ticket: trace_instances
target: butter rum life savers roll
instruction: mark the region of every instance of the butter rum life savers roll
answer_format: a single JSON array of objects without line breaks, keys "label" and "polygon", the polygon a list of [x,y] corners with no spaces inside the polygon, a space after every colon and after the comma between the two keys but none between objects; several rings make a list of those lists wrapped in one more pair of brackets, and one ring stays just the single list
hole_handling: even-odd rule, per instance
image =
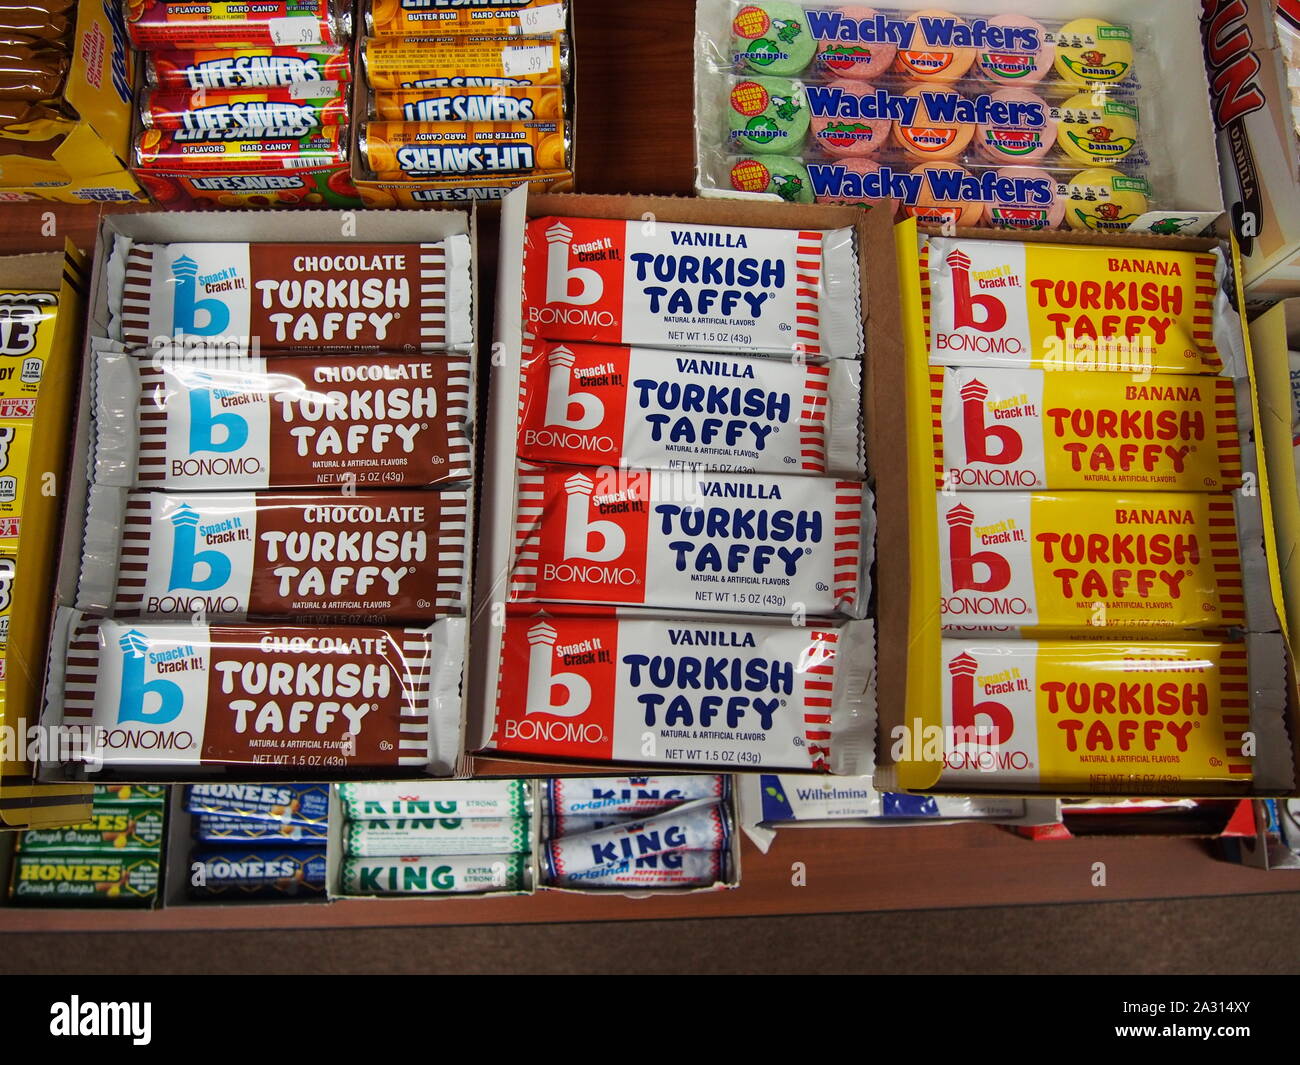
[{"label": "butter rum life savers roll", "polygon": [[360,132],[360,149],[370,171],[387,179],[394,176],[413,177],[452,174],[469,175],[561,169],[568,155],[564,122],[552,120],[522,122],[368,122]]},{"label": "butter rum life savers roll", "polygon": [[568,38],[558,35],[547,39],[524,39],[506,36],[367,37],[361,52],[363,64],[371,89],[379,91],[446,86],[518,85],[529,86],[558,86],[566,83],[568,70]]}]

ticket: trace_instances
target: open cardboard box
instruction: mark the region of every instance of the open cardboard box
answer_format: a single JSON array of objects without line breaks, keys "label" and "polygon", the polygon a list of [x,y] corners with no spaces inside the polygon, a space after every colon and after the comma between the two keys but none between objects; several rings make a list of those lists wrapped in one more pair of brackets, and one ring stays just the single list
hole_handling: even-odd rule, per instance
[{"label": "open cardboard box", "polygon": [[[135,202],[147,199],[125,165],[131,146],[133,54],[128,46],[122,8],[111,0],[87,0],[77,5],[71,48],[71,62],[63,90],[62,108],[68,115],[10,128],[0,142],[0,203],[40,199],[71,203]],[[55,138],[63,138],[55,148],[36,149],[50,158],[36,158],[9,154],[14,138],[35,145],[52,143]]]},{"label": "open cardboard box", "polygon": [[[471,329],[478,316],[477,231],[470,212],[446,210],[413,215],[405,212],[365,211],[198,212],[109,214],[100,223],[90,283],[89,318],[80,382],[80,396],[71,435],[71,468],[68,482],[75,489],[68,494],[52,604],[42,606],[42,616],[53,630],[56,611],[75,604],[89,482],[91,381],[94,361],[90,349],[91,338],[108,336],[107,264],[116,235],[143,242],[303,242],[339,244],[436,241],[455,234],[468,234],[471,246]],[[187,782],[218,779],[232,782],[271,779],[312,782],[301,768],[265,772],[255,767],[183,767],[172,765],[151,770],[142,768],[105,770],[94,776],[95,781]],[[88,780],[84,766],[77,762],[43,761],[37,775],[42,784]],[[431,775],[452,776],[463,759],[465,702],[462,697],[461,734],[454,747],[463,755]],[[395,766],[354,775],[390,778],[404,775]],[[46,724],[61,718],[61,708],[45,706]],[[467,535],[472,544],[474,519],[472,507]],[[476,410],[475,383],[471,384],[470,408]],[[406,775],[417,777],[427,774],[412,771]]]},{"label": "open cardboard box", "polygon": [[[4,470],[8,476],[20,475],[25,486],[20,534],[14,545],[18,553],[17,569],[9,589],[8,636],[0,682],[0,830],[55,826],[83,821],[90,815],[91,788],[82,784],[39,785],[34,782],[33,740],[38,739],[49,631],[49,604],[55,564],[55,548],[64,504],[77,490],[78,481],[68,478],[68,430],[78,381],[85,284],[85,258],[67,241],[64,251],[0,258],[0,291],[57,293],[58,307],[50,349],[40,370],[40,386],[27,467],[24,471]],[[26,350],[4,350],[9,373],[18,373]]]},{"label": "open cardboard box", "polygon": [[[639,220],[652,217],[663,221],[765,228],[820,229],[854,228],[856,236],[867,364],[863,373],[866,469],[875,494],[877,518],[875,577],[878,697],[881,704],[903,700],[906,685],[908,577],[910,548],[903,340],[892,225],[886,210],[627,195],[536,195],[520,188],[503,200],[493,368],[489,391],[475,601],[471,619],[472,645],[468,749],[475,752],[474,775],[515,775],[548,772],[582,775],[596,764],[601,772],[646,772],[644,766],[603,762],[580,764],[492,751],[498,670],[514,545],[513,522],[516,505],[516,439],[522,339],[522,288],[524,235],[527,218],[550,215]],[[693,767],[657,764],[654,772],[690,771]]]},{"label": "open cardboard box", "polygon": [[[1200,61],[1200,0],[1163,0],[1139,5],[1126,0],[1062,0],[1029,6],[1017,0],[950,0],[939,6],[930,0],[888,0],[874,8],[906,17],[909,12],[939,7],[959,16],[1026,15],[1046,23],[1049,30],[1078,17],[1108,19],[1133,29],[1134,76],[1139,84],[1139,147],[1147,156],[1146,174],[1153,191],[1148,211],[1134,220],[1131,229],[1163,233],[1200,233],[1222,216],[1223,198],[1207,87]],[[711,68],[726,57],[707,54],[730,42],[732,6],[727,0],[699,0],[696,22],[696,187],[703,196],[776,201],[777,197],[765,193],[737,192],[721,182],[712,158],[726,155],[715,147],[727,139],[726,115],[710,101],[718,99],[720,78]],[[832,9],[844,6],[833,0],[802,0],[805,6]],[[1040,85],[1027,86],[1035,91],[1049,84],[1052,73]],[[1030,164],[1039,168],[1050,164],[1041,159]]]},{"label": "open cardboard box", "polygon": [[[932,469],[925,458],[932,453],[929,370],[921,304],[917,226],[911,220],[897,226],[898,259],[908,351],[909,432],[912,459],[908,507],[916,545],[905,614],[908,631],[907,683],[898,699],[880,698],[876,775],[883,789],[938,795],[971,793],[968,785],[958,789],[938,785],[942,764],[922,759],[895,761],[889,736],[905,734],[919,722],[923,728],[940,724],[942,698],[939,662],[941,631],[936,496]],[[1263,402],[1264,382],[1257,373],[1249,337],[1244,342],[1246,364],[1251,384],[1252,421],[1257,430],[1253,437],[1272,603],[1280,619],[1285,614],[1281,565],[1290,557],[1294,539],[1280,556],[1279,539],[1286,544],[1286,533],[1277,522],[1275,502],[1270,488],[1278,475],[1265,464],[1277,449],[1263,446],[1270,422],[1284,410],[1289,433],[1290,401],[1270,412]],[[956,237],[1199,251],[1224,246],[1208,239],[1133,233],[1100,237],[1081,234],[1020,234],[957,228]],[[1296,687],[1295,650],[1282,619],[1288,701],[1285,720],[1291,749],[1279,755],[1300,778],[1300,692]],[[1200,785],[1178,795],[1199,798],[1238,798],[1271,793],[1255,792],[1252,785],[1224,785]],[[1014,792],[993,784],[988,793],[1090,798],[1124,797],[1083,791],[1067,795],[1048,789]],[[1242,302],[1239,266],[1234,272],[1239,306]],[[1279,363],[1285,373],[1286,353],[1283,342]],[[1291,595],[1292,609],[1300,607],[1300,597]],[[1235,246],[1226,249],[1235,264]]]},{"label": "open cardboard box", "polygon": [[368,170],[360,146],[361,128],[368,120],[370,101],[369,79],[366,75],[363,53],[370,0],[362,0],[356,21],[358,31],[353,47],[353,66],[351,119],[351,179],[366,208],[413,208],[498,201],[514,189],[525,185],[537,192],[555,193],[572,191],[576,166],[577,140],[577,110],[576,41],[571,4],[566,15],[569,63],[568,79],[565,89],[565,120],[569,151],[568,165],[562,169],[542,170],[520,174],[449,175],[445,178],[401,181],[381,181]]}]

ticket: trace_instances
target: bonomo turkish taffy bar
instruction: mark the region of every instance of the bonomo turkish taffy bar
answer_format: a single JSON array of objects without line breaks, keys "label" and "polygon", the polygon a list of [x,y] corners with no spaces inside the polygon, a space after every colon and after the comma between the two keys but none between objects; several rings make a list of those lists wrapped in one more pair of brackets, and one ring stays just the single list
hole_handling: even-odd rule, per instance
[{"label": "bonomo turkish taffy bar", "polygon": [[861,366],[849,359],[821,363],[586,344],[525,343],[518,453],[524,460],[675,469],[702,469],[770,473],[805,473],[860,478],[865,475],[861,414]]},{"label": "bonomo turkish taffy bar", "polygon": [[791,230],[565,217],[542,217],[529,220],[525,236],[524,327],[541,338],[679,349],[809,357],[857,357],[863,346],[859,281],[853,230]]},{"label": "bonomo turkish taffy bar", "polygon": [[472,341],[470,325],[470,250],[468,237],[458,234],[439,242],[422,244],[134,243],[120,238],[111,254],[108,278],[111,338],[134,347],[170,340],[248,348],[347,351],[418,351],[467,350]]},{"label": "bonomo turkish taffy bar", "polygon": [[855,773],[869,760],[875,725],[874,631],[870,621],[801,628],[779,621],[702,618],[696,621],[637,620],[613,616],[509,616],[506,621],[491,745],[496,750],[568,759],[654,763],[679,768],[773,767]]},{"label": "bonomo turkish taffy bar", "polygon": [[984,492],[937,495],[942,623],[1031,626],[1043,628],[1196,629],[1244,625],[1248,617],[1233,495],[1200,493]]},{"label": "bonomo turkish taffy bar", "polygon": [[99,353],[95,368],[94,468],[96,484],[159,489],[365,488],[441,486],[470,476],[470,363],[463,358],[443,355],[294,355],[197,359],[167,347],[155,354]]},{"label": "bonomo turkish taffy bar", "polygon": [[987,489],[1149,489],[1218,492],[1241,484],[1241,459],[1234,382],[1228,378],[1197,375],[1158,375],[1140,379],[1120,373],[1056,373],[1041,370],[982,367],[932,368],[930,375],[936,486],[965,491]]},{"label": "bonomo turkish taffy bar", "polygon": [[[970,641],[943,639],[940,660],[944,738],[943,787],[995,790],[1032,788],[1061,789],[1069,793],[1176,794],[1211,785],[1249,785],[1255,772],[1255,751],[1290,749],[1281,720],[1286,701],[1282,645],[1278,635],[1251,635],[1242,642]],[[1250,734],[1255,746],[1242,744]]]},{"label": "bonomo turkish taffy bar", "polygon": [[339,798],[350,820],[447,817],[464,818],[517,818],[526,816],[531,807],[529,785],[524,779],[503,780],[405,781],[398,783],[348,782],[338,785]]},{"label": "bonomo turkish taffy bar", "polygon": [[77,607],[122,616],[191,616],[199,610],[210,617],[232,619],[286,617],[304,620],[424,621],[465,611],[468,496],[459,491],[430,492],[414,490],[361,491],[341,497],[327,493],[146,492],[94,485],[90,490]]},{"label": "bonomo turkish taffy bar", "polygon": [[922,303],[930,362],[937,365],[992,366],[1060,370],[1242,375],[1239,322],[1220,286],[1227,270],[1221,251],[1184,251],[930,237],[921,250]]},{"label": "bonomo turkish taffy bar", "polygon": [[511,583],[511,598],[524,602],[599,603],[751,613],[865,616],[869,597],[869,572],[874,549],[874,515],[871,492],[862,482],[784,475],[749,478],[686,471],[524,466],[519,470],[515,529],[517,552]]},{"label": "bonomo turkish taffy bar", "polygon": [[353,626],[298,626],[206,625],[93,620],[65,610],[60,615],[47,703],[66,728],[79,729],[89,740],[82,758],[92,765],[147,767],[254,765],[267,769],[302,769],[328,774],[358,768],[404,768],[434,771],[453,762],[458,749],[463,620],[447,618],[426,629]]}]

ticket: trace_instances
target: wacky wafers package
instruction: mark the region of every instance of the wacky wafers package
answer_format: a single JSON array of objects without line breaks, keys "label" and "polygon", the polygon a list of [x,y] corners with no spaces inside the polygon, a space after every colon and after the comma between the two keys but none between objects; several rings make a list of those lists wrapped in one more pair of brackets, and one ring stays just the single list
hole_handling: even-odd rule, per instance
[{"label": "wacky wafers package", "polygon": [[465,613],[467,605],[468,498],[466,492],[405,490],[301,493],[157,492],[93,485],[89,496],[77,607],[121,617],[189,617],[198,612],[221,619],[276,618],[323,621],[412,622]]},{"label": "wacky wafers package", "polygon": [[323,775],[371,768],[449,775],[459,754],[464,619],[445,619],[427,627],[206,625],[97,619],[64,608],[57,619],[47,699],[47,713],[86,740],[77,757],[90,769],[255,766],[263,770],[313,770]]},{"label": "wacky wafers package", "polygon": [[382,355],[284,355],[258,359],[241,356],[200,359],[166,348],[154,354],[130,354],[109,350],[98,352],[94,375],[94,475],[96,484],[157,489],[211,489],[423,487],[460,481],[470,477],[470,363],[462,357],[436,354]]},{"label": "wacky wafers package", "polygon": [[470,238],[456,234],[438,242],[419,244],[137,243],[121,237],[115,242],[108,267],[110,338],[135,347],[169,341],[227,346],[233,349],[369,351],[466,351],[471,346]]}]

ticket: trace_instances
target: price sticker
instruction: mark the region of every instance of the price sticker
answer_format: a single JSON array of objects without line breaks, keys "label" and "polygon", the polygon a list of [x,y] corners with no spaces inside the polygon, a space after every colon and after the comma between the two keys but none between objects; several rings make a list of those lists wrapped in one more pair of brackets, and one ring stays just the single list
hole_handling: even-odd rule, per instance
[{"label": "price sticker", "polygon": [[521,32],[525,34],[541,34],[559,32],[565,28],[564,4],[556,3],[522,11],[518,14]]},{"label": "price sticker", "polygon": [[543,74],[552,69],[554,49],[549,45],[542,46],[514,46],[504,48],[501,53],[504,73],[508,76],[515,77]]},{"label": "price sticker", "polygon": [[300,16],[287,16],[268,20],[268,31],[273,43],[278,46],[296,46],[322,43],[320,25],[316,17]]}]

